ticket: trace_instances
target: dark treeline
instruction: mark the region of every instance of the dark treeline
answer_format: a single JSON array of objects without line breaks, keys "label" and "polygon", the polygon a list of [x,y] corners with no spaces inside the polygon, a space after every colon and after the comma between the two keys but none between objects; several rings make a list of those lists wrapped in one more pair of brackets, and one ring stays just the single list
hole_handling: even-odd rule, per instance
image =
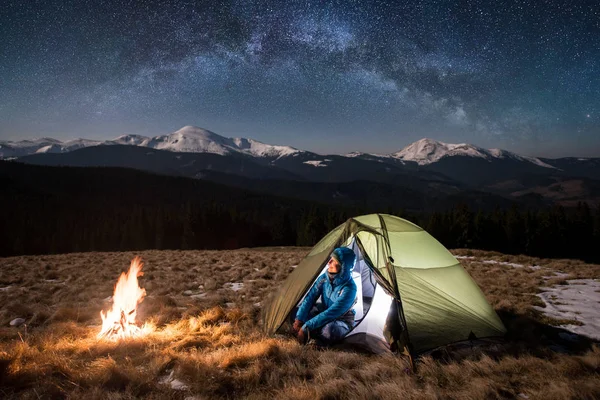
[{"label": "dark treeline", "polygon": [[307,244],[315,243],[323,234],[351,216],[358,215],[364,211],[349,207],[340,209],[332,205],[322,205],[300,200],[283,198],[238,189],[200,180],[155,175],[130,169],[106,168],[41,167],[10,162],[0,162],[0,256],[28,254],[47,254],[92,251],[114,251],[156,249],[230,249],[244,247]]},{"label": "dark treeline", "polygon": [[584,203],[573,209],[558,207],[545,210],[521,210],[515,206],[511,209],[482,212],[460,205],[446,212],[407,214],[400,209],[373,209],[325,205],[249,192],[199,180],[158,176],[132,170],[109,168],[64,168],[31,166],[2,162],[0,166],[0,213],[2,228],[0,232],[0,256],[62,253],[86,251],[114,251],[156,249],[229,249],[260,246],[311,246],[329,231],[350,217],[373,212],[388,213],[404,217],[423,227],[448,248],[478,248],[514,254],[526,254],[535,256],[576,258],[599,262],[600,255],[596,248],[600,241],[600,208],[592,210]]},{"label": "dark treeline", "polygon": [[509,254],[522,254],[540,257],[581,259],[590,262],[600,262],[600,206],[593,210],[585,203],[580,203],[574,209],[557,206],[546,209],[534,210],[522,210],[515,206],[507,210],[498,209],[492,212],[474,211],[463,205],[442,213],[416,215],[412,220],[425,229],[448,248],[470,248],[496,251]]}]

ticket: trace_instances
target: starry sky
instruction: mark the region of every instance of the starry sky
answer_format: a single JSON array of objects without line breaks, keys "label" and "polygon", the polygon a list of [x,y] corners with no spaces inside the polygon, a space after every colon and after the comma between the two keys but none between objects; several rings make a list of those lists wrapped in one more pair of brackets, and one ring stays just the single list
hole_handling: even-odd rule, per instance
[{"label": "starry sky", "polygon": [[600,2],[596,0],[539,0],[387,1],[369,0],[309,1],[240,1],[26,0],[4,0],[0,17],[0,140],[18,140],[37,137],[111,139],[122,134],[162,135],[190,124],[230,137],[248,137],[268,143],[289,145],[323,154],[357,151],[391,153],[423,137],[450,143],[469,143],[488,148],[504,148],[525,155],[552,157],[572,156],[600,157]]}]

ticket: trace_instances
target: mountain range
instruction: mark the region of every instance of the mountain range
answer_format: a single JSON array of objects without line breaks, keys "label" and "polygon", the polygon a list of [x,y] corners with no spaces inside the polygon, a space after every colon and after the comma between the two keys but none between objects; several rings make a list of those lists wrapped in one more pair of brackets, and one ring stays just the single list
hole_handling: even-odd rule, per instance
[{"label": "mountain range", "polygon": [[[452,198],[497,205],[512,201],[522,202],[536,206],[556,203],[571,206],[582,200],[594,204],[600,204],[600,158],[564,158],[554,159],[527,157],[501,149],[485,149],[469,144],[449,144],[430,139],[421,139],[394,153],[389,154],[351,153],[343,155],[323,155],[286,146],[270,145],[248,138],[228,138],[201,128],[187,126],[171,134],[152,137],[126,135],[107,141],[80,139],[63,142],[50,138],[12,142],[0,142],[0,157],[30,164],[76,166],[108,166],[133,168],[166,175],[182,176],[215,181],[229,185],[282,196],[329,202],[389,204],[398,196],[403,196],[409,208],[444,203]],[[355,189],[350,182],[363,182]]]}]

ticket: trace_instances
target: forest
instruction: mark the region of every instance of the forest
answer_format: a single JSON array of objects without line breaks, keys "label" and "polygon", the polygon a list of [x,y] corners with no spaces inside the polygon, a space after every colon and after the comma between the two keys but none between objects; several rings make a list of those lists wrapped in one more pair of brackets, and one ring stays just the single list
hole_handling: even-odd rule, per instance
[{"label": "forest", "polygon": [[510,254],[523,254],[539,257],[580,259],[590,262],[600,261],[597,245],[600,241],[600,207],[592,208],[586,203],[581,203],[575,208],[554,207],[535,209],[521,209],[516,203],[511,207],[486,211],[471,208],[465,204],[452,205],[445,211],[430,211],[426,209],[408,213],[401,208],[374,209],[323,204],[256,193],[200,180],[155,175],[130,169],[107,168],[42,167],[0,161],[0,184],[3,189],[0,198],[0,256],[98,251],[115,251],[157,249],[227,249],[268,246],[312,246],[329,231],[351,217],[376,212],[392,214],[408,219],[425,229],[448,248],[464,248],[492,250]]}]

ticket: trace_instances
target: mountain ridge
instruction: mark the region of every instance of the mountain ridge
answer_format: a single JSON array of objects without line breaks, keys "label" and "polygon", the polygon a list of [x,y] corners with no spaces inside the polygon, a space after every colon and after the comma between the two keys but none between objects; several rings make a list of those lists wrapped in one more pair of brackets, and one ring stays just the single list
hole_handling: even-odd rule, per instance
[{"label": "mountain ridge", "polygon": [[[228,138],[206,129],[189,125],[169,134],[150,137],[133,134],[121,135],[114,139],[103,141],[87,139],[75,139],[62,142],[56,139],[46,137],[42,138],[17,141],[0,141],[0,159],[12,158],[37,153],[62,153],[89,146],[118,144],[131,145],[178,152],[214,153],[222,155],[237,152],[265,159],[275,159],[296,154],[308,154],[318,156],[326,156],[289,146],[267,144],[251,138]],[[406,146],[400,150],[389,154],[381,154],[356,151],[341,156],[353,158],[387,159],[402,163],[414,162],[421,166],[434,163],[445,157],[458,156],[465,156],[481,158],[487,160],[509,158],[534,164],[546,168],[558,168],[551,164],[552,160],[560,160],[564,158],[552,159],[524,156],[502,149],[487,149],[467,143],[451,144],[428,138],[423,138]],[[590,158],[564,157],[586,163]]]},{"label": "mountain ridge", "polygon": [[455,144],[450,144],[427,138],[423,138],[390,155],[392,157],[401,159],[405,161],[414,161],[421,165],[427,165],[438,161],[442,158],[456,155],[482,158],[488,160],[495,158],[499,159],[510,158],[530,162],[539,166],[547,168],[555,168],[555,167],[540,160],[540,158],[523,156],[517,154],[503,149],[486,149],[470,144],[465,143]]},{"label": "mountain ridge", "polygon": [[427,138],[421,139],[396,152],[388,154],[375,154],[355,152],[344,155],[323,155],[286,146],[271,145],[247,138],[227,138],[208,130],[192,126],[186,126],[170,134],[151,137],[136,135],[125,135],[103,142],[86,139],[79,139],[63,142],[50,138],[13,142],[0,142],[0,156],[10,154],[20,162],[45,165],[114,166],[134,168],[163,174],[192,177],[202,179],[212,172],[216,172],[262,180],[283,180],[330,183],[337,183],[363,180],[404,187],[412,187],[423,193],[446,193],[477,190],[511,198],[527,195],[541,195],[549,201],[573,202],[580,201],[600,202],[600,188],[594,181],[600,181],[600,158],[588,159],[573,157],[554,159],[527,157],[501,149],[486,149],[466,143],[450,144]]}]

